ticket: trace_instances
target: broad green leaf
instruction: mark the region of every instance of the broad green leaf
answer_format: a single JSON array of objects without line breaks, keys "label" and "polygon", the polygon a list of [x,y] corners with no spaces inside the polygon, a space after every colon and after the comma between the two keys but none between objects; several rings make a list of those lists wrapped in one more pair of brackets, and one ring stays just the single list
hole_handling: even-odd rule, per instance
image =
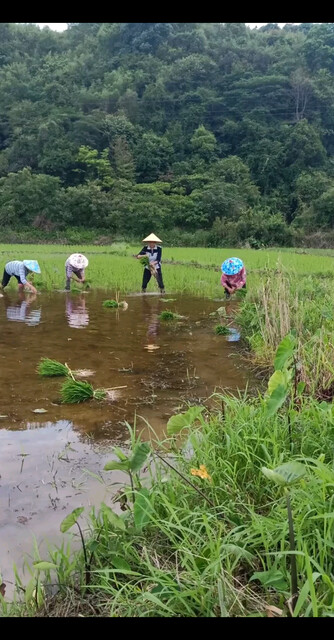
[{"label": "broad green leaf", "polygon": [[278,370],[273,373],[268,382],[268,388],[267,390],[269,395],[271,395],[279,385],[286,386],[286,378],[285,373],[280,370]]},{"label": "broad green leaf", "polygon": [[46,570],[57,569],[57,565],[51,562],[43,561],[38,561],[33,563],[34,568],[41,571]]},{"label": "broad green leaf", "polygon": [[297,394],[300,395],[303,393],[306,385],[306,383],[302,381],[298,383],[297,388]]},{"label": "broad green leaf", "polygon": [[74,509],[61,523],[60,528],[60,532],[64,533],[70,529],[77,521],[79,517],[84,510],[84,507]]},{"label": "broad green leaf", "polygon": [[287,591],[289,588],[289,586],[283,575],[281,571],[273,569],[268,570],[270,571],[255,572],[250,579],[250,581],[255,580],[259,580],[263,586],[270,587],[274,588],[279,591]]},{"label": "broad green leaf", "polygon": [[113,451],[117,456],[119,459],[119,460],[123,462],[124,461],[128,460],[128,458],[119,447],[115,447],[114,446]]},{"label": "broad green leaf", "polygon": [[106,463],[104,467],[104,471],[120,470],[123,471],[127,472],[129,469],[129,465],[130,461],[128,459],[122,462],[118,462],[113,460],[109,462]]},{"label": "broad green leaf", "polygon": [[136,472],[140,470],[143,466],[150,452],[150,448],[149,443],[145,442],[136,445],[132,456],[129,462],[130,468],[131,471]]},{"label": "broad green leaf", "polygon": [[153,510],[153,506],[151,502],[151,498],[150,493],[147,488],[141,488],[137,493],[134,504],[134,519],[135,525],[137,529],[142,529],[150,520],[150,515]]},{"label": "broad green leaf", "polygon": [[123,531],[125,531],[125,524],[122,518],[115,513],[112,509],[103,502],[101,504],[101,509],[108,519],[110,523],[114,528],[119,529]]},{"label": "broad green leaf", "polygon": [[25,600],[27,604],[30,603],[33,597],[34,591],[36,587],[36,578],[32,578],[28,583],[25,588]]},{"label": "broad green leaf", "polygon": [[234,544],[226,543],[227,544],[222,544],[221,549],[227,551],[229,555],[234,556],[237,558],[242,558],[250,562],[254,559],[254,555],[242,547],[239,546]]},{"label": "broad green leaf", "polygon": [[288,392],[287,387],[282,385],[278,385],[270,396],[267,401],[267,416],[270,417],[274,415],[283,404],[287,396]]},{"label": "broad green leaf", "polygon": [[301,463],[297,461],[292,461],[275,468],[274,471],[262,466],[262,471],[266,477],[272,480],[281,486],[289,486],[298,480],[305,475],[306,471],[305,466]]},{"label": "broad green leaf", "polygon": [[167,435],[173,435],[178,434],[183,428],[187,427],[191,427],[196,420],[197,420],[204,409],[204,407],[198,406],[194,406],[189,408],[186,412],[175,415],[170,418],[167,423]]},{"label": "broad green leaf", "polygon": [[117,569],[131,571],[131,568],[127,561],[123,558],[118,556],[111,556],[110,560],[113,566]]},{"label": "broad green leaf", "polygon": [[285,337],[278,346],[274,362],[274,370],[283,370],[284,367],[289,359],[292,358],[296,347],[296,338],[290,333],[285,336]]}]

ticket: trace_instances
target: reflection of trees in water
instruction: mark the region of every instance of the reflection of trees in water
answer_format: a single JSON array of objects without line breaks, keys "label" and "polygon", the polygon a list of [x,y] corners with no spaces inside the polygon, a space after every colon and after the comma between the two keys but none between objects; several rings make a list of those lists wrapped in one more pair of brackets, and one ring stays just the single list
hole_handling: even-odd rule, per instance
[{"label": "reflection of trees in water", "polygon": [[13,300],[6,294],[3,295],[6,310],[7,320],[15,322],[22,322],[30,326],[35,326],[39,324],[41,317],[41,308],[32,310],[29,310],[30,305],[35,301],[37,296],[34,294],[29,294],[26,296],[23,291],[20,291],[14,305]]},{"label": "reflection of trees in water", "polygon": [[89,314],[86,308],[86,300],[84,295],[79,296],[74,298],[69,295],[66,295],[66,315],[69,326],[73,328],[83,328],[89,325]]}]

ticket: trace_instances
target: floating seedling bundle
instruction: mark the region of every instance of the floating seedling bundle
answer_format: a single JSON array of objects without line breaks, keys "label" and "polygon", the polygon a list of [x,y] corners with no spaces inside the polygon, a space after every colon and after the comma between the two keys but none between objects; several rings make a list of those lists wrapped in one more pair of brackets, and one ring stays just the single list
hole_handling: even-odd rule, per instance
[{"label": "floating seedling bundle", "polygon": [[47,358],[42,358],[38,365],[37,370],[40,375],[44,377],[56,377],[67,376],[70,374],[70,370],[68,366],[57,361]]},{"label": "floating seedling bundle", "polygon": [[216,335],[229,335],[230,333],[230,329],[227,327],[223,325],[220,324],[216,326],[214,330]]},{"label": "floating seedling bundle", "polygon": [[102,303],[104,308],[117,308],[119,307],[119,303],[115,300],[106,300]]},{"label": "floating seedling bundle", "polygon": [[103,400],[106,396],[106,392],[104,389],[100,389],[94,390],[93,386],[89,383],[85,381],[79,381],[72,378],[68,378],[64,383],[61,388],[60,393],[62,402],[72,404],[83,402],[89,400],[93,398],[99,400]]},{"label": "floating seedling bundle", "polygon": [[92,399],[101,400],[114,401],[119,397],[119,393],[118,389],[125,388],[124,386],[105,389],[98,389],[94,390],[93,386],[89,382],[85,381],[76,380],[76,377],[87,377],[94,374],[94,371],[87,369],[80,369],[73,371],[67,365],[48,358],[42,358],[37,369],[39,374],[43,376],[54,377],[66,376],[66,380],[63,384],[60,390],[61,402],[70,404],[79,403]]},{"label": "floating seedling bundle", "polygon": [[169,310],[164,310],[166,311],[162,311],[159,316],[159,319],[163,321],[170,321],[180,319],[181,319],[185,316],[182,316]]},{"label": "floating seedling bundle", "polygon": [[113,308],[118,309],[116,308],[121,308],[125,311],[128,307],[128,303],[124,301],[119,301],[119,294],[117,291],[116,295],[116,299],[114,300],[112,299],[103,301],[102,305],[103,305],[104,308]]}]

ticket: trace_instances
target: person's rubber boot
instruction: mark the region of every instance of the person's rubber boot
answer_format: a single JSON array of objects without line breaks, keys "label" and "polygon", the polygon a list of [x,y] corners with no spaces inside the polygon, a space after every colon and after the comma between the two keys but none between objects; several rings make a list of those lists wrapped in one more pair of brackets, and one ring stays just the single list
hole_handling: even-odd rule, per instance
[{"label": "person's rubber boot", "polygon": [[165,293],[165,289],[160,289],[160,292],[163,296]]},{"label": "person's rubber boot", "polygon": [[146,289],[144,289],[142,288],[141,292],[144,293],[146,293]]},{"label": "person's rubber boot", "polygon": [[230,299],[231,295],[230,293],[226,291],[225,294],[225,298],[226,300]]}]

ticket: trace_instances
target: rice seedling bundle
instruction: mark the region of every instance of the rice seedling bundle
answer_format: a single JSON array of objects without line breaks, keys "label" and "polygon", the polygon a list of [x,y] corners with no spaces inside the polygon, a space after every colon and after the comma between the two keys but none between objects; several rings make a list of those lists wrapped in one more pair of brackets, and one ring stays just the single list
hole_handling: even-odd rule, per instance
[{"label": "rice seedling bundle", "polygon": [[83,402],[93,398],[99,400],[106,398],[106,392],[102,389],[94,390],[91,384],[85,381],[79,381],[72,379],[67,379],[64,383],[60,390],[61,398],[62,402],[71,404]]},{"label": "rice seedling bundle", "polygon": [[103,303],[103,307],[108,308],[117,308],[119,307],[119,303],[115,300],[105,300]]},{"label": "rice seedling bundle", "polygon": [[228,335],[230,332],[229,328],[225,326],[220,324],[215,327],[215,334],[220,335]]},{"label": "rice seedling bundle", "polygon": [[65,365],[55,360],[47,358],[41,358],[40,362],[37,369],[39,375],[46,377],[66,376],[69,375],[69,368]]}]

